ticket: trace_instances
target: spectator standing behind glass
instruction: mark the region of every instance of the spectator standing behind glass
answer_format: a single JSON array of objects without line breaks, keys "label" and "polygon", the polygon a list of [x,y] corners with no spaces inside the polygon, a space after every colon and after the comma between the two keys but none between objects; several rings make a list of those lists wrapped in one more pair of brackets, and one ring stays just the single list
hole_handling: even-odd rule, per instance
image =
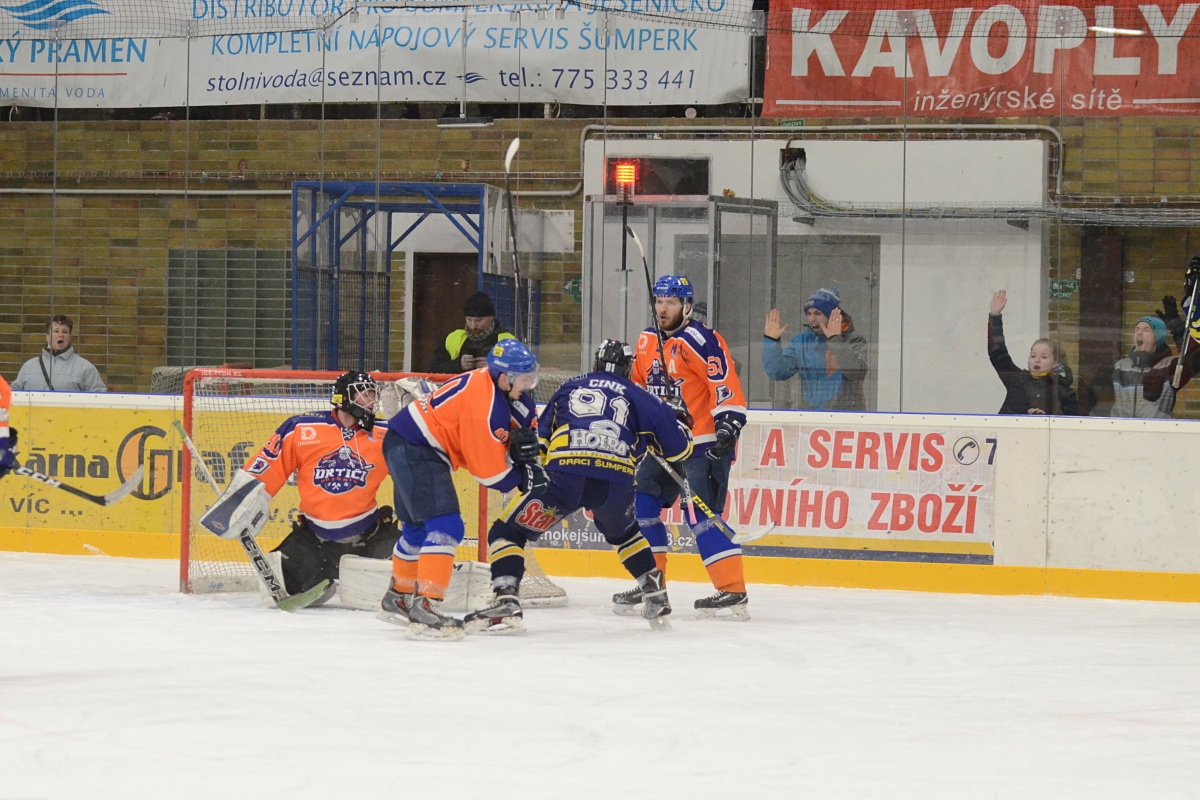
[{"label": "spectator standing behind glass", "polygon": [[[1133,329],[1133,348],[1127,356],[1116,362],[1113,371],[1114,402],[1109,413],[1110,417],[1169,418],[1173,416],[1177,390],[1186,385],[1200,364],[1200,353],[1194,340],[1185,359],[1178,388],[1171,385],[1180,359],[1173,352],[1167,341],[1169,332],[1182,348],[1186,327],[1179,315],[1175,296],[1167,296],[1163,298],[1163,310],[1139,319]],[[1190,296],[1190,285],[1185,296]]]},{"label": "spectator standing behind glass", "polygon": [[108,390],[96,367],[76,353],[72,345],[73,321],[64,315],[55,315],[46,327],[46,345],[41,353],[24,364],[12,384],[13,390],[42,391],[104,392]]},{"label": "spectator standing behind glass", "polygon": [[785,346],[780,341],[789,326],[781,324],[779,309],[773,309],[767,313],[764,329],[763,368],[770,379],[782,381],[799,374],[804,408],[828,410],[865,410],[866,405],[863,385],[868,369],[866,339],[854,329],[851,317],[840,307],[841,299],[836,289],[817,289],[804,304],[807,326]]},{"label": "spectator standing behind glass", "polygon": [[1074,377],[1065,362],[1060,345],[1056,342],[1043,338],[1036,340],[1031,347],[1027,370],[1020,369],[1011,359],[1004,340],[1002,314],[1007,302],[1006,290],[999,290],[993,296],[989,307],[988,328],[988,356],[1007,392],[998,414],[1024,414],[1079,415],[1078,400],[1072,385]]},{"label": "spectator standing behind glass", "polygon": [[476,291],[467,298],[464,304],[465,323],[463,328],[451,332],[435,351],[429,367],[430,373],[453,374],[466,372],[487,366],[487,356],[499,340],[516,338],[505,330],[495,319],[496,312],[492,300],[485,292]]}]

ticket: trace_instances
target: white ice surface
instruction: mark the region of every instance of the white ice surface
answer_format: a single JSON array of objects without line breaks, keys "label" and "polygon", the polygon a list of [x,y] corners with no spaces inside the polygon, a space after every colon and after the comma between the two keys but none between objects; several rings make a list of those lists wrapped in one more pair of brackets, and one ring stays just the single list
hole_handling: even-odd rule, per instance
[{"label": "white ice surface", "polygon": [[289,615],[265,608],[252,596],[183,596],[176,592],[176,566],[170,562],[2,553],[0,563],[0,794],[4,800],[165,798],[478,799],[705,798],[1192,798],[1200,796],[1200,605],[951,595],[753,586],[750,623],[695,621],[689,607],[708,587],[673,583],[674,630],[656,634],[642,620],[610,614],[608,596],[625,582],[561,578],[572,599],[570,608],[528,612],[526,636],[415,643],[368,613],[327,607]]}]

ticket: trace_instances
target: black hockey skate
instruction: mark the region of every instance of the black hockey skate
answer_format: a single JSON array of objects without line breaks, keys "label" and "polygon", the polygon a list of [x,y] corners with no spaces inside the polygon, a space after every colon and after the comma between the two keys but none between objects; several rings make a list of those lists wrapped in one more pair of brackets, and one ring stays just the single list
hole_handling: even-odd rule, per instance
[{"label": "black hockey skate", "polygon": [[489,607],[467,614],[463,620],[467,634],[503,635],[521,633],[526,630],[519,598],[516,594],[501,594],[496,596],[494,603]]},{"label": "black hockey skate", "polygon": [[463,621],[441,613],[430,598],[418,595],[410,603],[407,610],[410,622],[406,638],[418,640],[461,640],[464,634]]},{"label": "black hockey skate", "polygon": [[642,612],[638,607],[642,605],[643,601],[642,587],[638,586],[625,592],[617,593],[612,596],[613,608],[613,612],[618,615],[629,616],[640,614]]},{"label": "black hockey skate", "polygon": [[390,587],[381,601],[381,610],[376,614],[377,618],[388,623],[407,627],[411,621],[409,615],[409,608],[413,602],[414,594],[403,594]]},{"label": "black hockey skate", "polygon": [[667,617],[672,611],[665,586],[665,578],[660,570],[654,569],[637,579],[643,602],[642,615],[649,623],[652,629],[661,630],[670,628],[670,623]]},{"label": "black hockey skate", "polygon": [[743,592],[731,592],[719,590],[712,595],[696,600],[694,604],[698,618],[741,620],[746,620],[750,618],[747,607],[748,601],[747,594]]}]

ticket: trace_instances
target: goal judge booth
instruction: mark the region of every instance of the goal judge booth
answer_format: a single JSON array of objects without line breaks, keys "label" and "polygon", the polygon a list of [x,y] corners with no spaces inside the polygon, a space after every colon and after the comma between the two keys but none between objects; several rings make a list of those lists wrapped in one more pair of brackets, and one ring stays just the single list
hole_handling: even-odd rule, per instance
[{"label": "goal judge booth", "polygon": [[251,535],[256,537],[269,516],[269,501],[294,474],[299,495],[299,514],[288,536],[271,555],[281,570],[286,590],[291,595],[303,593],[327,578],[331,584],[315,605],[329,599],[336,590],[341,555],[351,554],[378,559],[388,559],[399,533],[389,507],[377,507],[376,494],[388,471],[383,453],[384,428],[375,424],[379,395],[377,383],[368,373],[348,372],[339,377],[332,388],[329,410],[293,416],[280,425],[266,444],[235,475],[217,503],[200,518],[201,525],[218,536],[234,539],[249,525]]},{"label": "goal judge booth", "polygon": [[536,405],[529,393],[537,384],[538,364],[532,352],[516,338],[498,341],[487,356],[487,365],[449,379],[435,391],[404,406],[389,422],[383,448],[394,484],[396,513],[403,526],[392,555],[393,581],[383,599],[379,619],[406,627],[410,639],[457,639],[463,637],[463,621],[441,613],[436,602],[443,599],[452,575],[455,552],[466,533],[451,471],[464,468],[483,486],[503,493],[518,487],[526,493],[546,484],[547,478],[541,465],[536,429]]}]

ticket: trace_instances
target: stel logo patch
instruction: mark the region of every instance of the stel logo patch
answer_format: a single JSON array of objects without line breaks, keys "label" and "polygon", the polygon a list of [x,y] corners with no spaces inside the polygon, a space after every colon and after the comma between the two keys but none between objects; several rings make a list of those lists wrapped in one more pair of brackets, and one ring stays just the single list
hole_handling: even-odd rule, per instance
[{"label": "stel logo patch", "polygon": [[724,403],[732,398],[732,392],[730,388],[722,383],[716,386],[717,406]]},{"label": "stel logo patch", "polygon": [[375,469],[375,466],[362,457],[349,446],[343,445],[333,452],[322,457],[313,471],[313,484],[331,494],[343,494],[354,489],[365,487],[371,470]]}]

